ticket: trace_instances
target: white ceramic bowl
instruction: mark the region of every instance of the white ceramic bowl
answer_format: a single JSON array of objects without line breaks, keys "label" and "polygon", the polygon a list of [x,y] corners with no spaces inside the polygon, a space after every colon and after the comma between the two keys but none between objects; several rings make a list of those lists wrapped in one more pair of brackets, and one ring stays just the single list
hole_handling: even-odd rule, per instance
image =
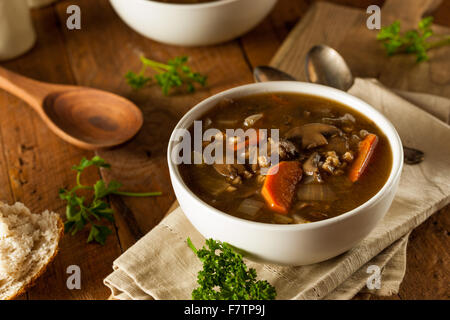
[{"label": "white ceramic bowl", "polygon": [[378,127],[384,132],[389,141],[393,157],[393,162],[391,171],[387,181],[377,194],[360,206],[339,216],[316,222],[306,224],[284,225],[269,224],[250,221],[231,216],[212,207],[201,200],[186,186],[180,175],[176,164],[171,161],[169,156],[176,145],[174,133],[168,147],[168,162],[172,184],[178,200],[183,211],[191,222],[205,238],[212,238],[227,242],[243,250],[250,259],[288,265],[304,265],[320,262],[336,256],[350,249],[368,235],[388,210],[392,202],[397,189],[403,164],[403,154],[401,141],[393,125],[379,112],[363,101],[342,91],[328,87],[307,83],[282,81],[250,84],[234,88],[215,95],[199,103],[184,116],[177,125],[176,129],[183,128],[187,129],[192,125],[193,121],[198,119],[223,98],[235,98],[257,93],[272,92],[284,92],[308,94],[327,98],[344,104],[351,108],[360,112],[375,122]]},{"label": "white ceramic bowl", "polygon": [[139,33],[147,37],[163,43],[185,46],[198,46],[215,44],[233,39],[247,32],[264,19],[278,0],[225,0],[196,4],[175,4],[146,0],[109,0],[117,13],[126,24]]}]

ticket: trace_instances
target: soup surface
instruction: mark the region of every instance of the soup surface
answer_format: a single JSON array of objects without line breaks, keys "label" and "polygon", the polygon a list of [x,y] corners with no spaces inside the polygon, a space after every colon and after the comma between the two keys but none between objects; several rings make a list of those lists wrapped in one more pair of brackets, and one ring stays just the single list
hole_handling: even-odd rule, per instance
[{"label": "soup surface", "polygon": [[[230,148],[235,151],[234,162],[205,164],[204,152],[201,157],[203,163],[179,165],[180,173],[187,186],[201,199],[215,208],[234,216],[258,222],[281,224],[304,223],[322,220],[342,214],[359,206],[376,194],[386,182],[392,168],[392,155],[388,139],[373,122],[363,115],[337,102],[314,96],[284,93],[254,95],[233,100],[223,100],[202,117],[202,131],[212,128],[219,129],[222,134],[202,143],[203,149],[216,140],[224,142],[223,154]],[[255,129],[256,133],[245,138],[226,135],[226,129]],[[236,160],[239,153],[245,159],[245,163],[238,164]],[[263,144],[268,151],[266,155],[259,155]],[[277,138],[270,129],[279,129]],[[276,154],[279,162],[275,162],[271,156]]]}]

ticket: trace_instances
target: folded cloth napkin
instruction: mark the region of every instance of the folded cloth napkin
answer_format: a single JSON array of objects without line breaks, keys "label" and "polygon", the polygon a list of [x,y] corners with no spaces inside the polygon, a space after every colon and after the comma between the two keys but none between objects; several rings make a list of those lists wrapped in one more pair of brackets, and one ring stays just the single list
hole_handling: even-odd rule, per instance
[{"label": "folded cloth napkin", "polygon": [[[258,263],[246,260],[248,266],[256,269],[259,278],[268,280],[277,290],[277,299],[349,299],[366,287],[376,269],[381,270],[380,289],[372,289],[371,294],[388,295],[396,293],[403,278],[406,265],[406,247],[409,233],[432,214],[449,203],[450,195],[450,127],[447,123],[450,113],[450,100],[440,97],[404,92],[392,92],[375,80],[369,79],[356,79],[354,86],[348,92],[367,102],[384,114],[394,125],[399,133],[404,144],[425,151],[425,161],[418,165],[404,165],[399,188],[392,205],[387,214],[366,239],[344,254],[324,262],[306,266],[290,267]],[[111,289],[113,299],[190,299],[192,290],[197,286],[196,281],[197,273],[202,267],[200,261],[187,246],[185,238],[190,237],[196,247],[202,246],[205,240],[187,220],[179,207],[165,218],[156,227],[113,262],[113,272],[103,282]]]}]

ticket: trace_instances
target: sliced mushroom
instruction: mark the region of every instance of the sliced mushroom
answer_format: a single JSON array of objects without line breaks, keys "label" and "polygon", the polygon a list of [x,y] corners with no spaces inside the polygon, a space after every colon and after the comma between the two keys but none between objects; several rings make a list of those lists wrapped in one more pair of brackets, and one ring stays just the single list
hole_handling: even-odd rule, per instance
[{"label": "sliced mushroom", "polygon": [[333,135],[338,134],[341,132],[336,126],[320,123],[310,123],[299,127],[295,127],[288,131],[285,137],[288,139],[295,138],[302,138],[302,147],[305,149],[309,149],[327,144],[328,142],[324,135]]},{"label": "sliced mushroom", "polygon": [[348,151],[350,148],[349,144],[348,139],[345,134],[341,136],[334,136],[328,139],[328,143],[324,148],[325,151],[335,151],[339,154],[341,155]]},{"label": "sliced mushroom", "polygon": [[229,179],[229,180],[233,180],[237,178],[241,174],[243,174],[245,170],[245,166],[242,164],[222,164],[214,163],[213,166],[216,171],[223,176]]},{"label": "sliced mushroom", "polygon": [[296,157],[299,153],[299,152],[295,144],[290,141],[286,139],[280,138],[278,142],[275,142],[273,139],[269,138],[270,143],[271,153],[275,153],[274,152],[278,153],[280,159],[284,160]]},{"label": "sliced mushroom", "polygon": [[305,161],[303,165],[303,169],[304,173],[308,175],[312,175],[317,172],[318,172],[318,163],[320,159],[320,156],[318,152],[313,152],[310,157]]},{"label": "sliced mushroom", "polygon": [[322,182],[322,179],[319,172],[319,165],[320,157],[319,153],[315,152],[310,155],[310,156],[303,164],[303,170],[305,174],[313,177],[315,182]]},{"label": "sliced mushroom", "polygon": [[348,113],[346,113],[342,116],[337,118],[323,118],[322,121],[326,123],[333,124],[346,124],[355,123],[356,121],[355,117],[352,115]]}]

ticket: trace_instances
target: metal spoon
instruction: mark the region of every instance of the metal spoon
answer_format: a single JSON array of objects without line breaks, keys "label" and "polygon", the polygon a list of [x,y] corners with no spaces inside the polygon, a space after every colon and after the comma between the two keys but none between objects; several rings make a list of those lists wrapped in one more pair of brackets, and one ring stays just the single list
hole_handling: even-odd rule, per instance
[{"label": "metal spoon", "polygon": [[[345,91],[349,90],[354,83],[354,79],[348,66],[340,54],[335,50],[325,45],[318,45],[310,49],[306,58],[306,74],[309,82],[320,84],[336,88]],[[253,74],[255,82],[272,81],[297,81],[294,77],[278,69],[268,66],[259,66],[254,68]],[[416,149],[403,146],[405,164],[418,164],[424,160],[424,152]]]},{"label": "metal spoon", "polygon": [[318,45],[311,48],[308,52],[306,58],[306,75],[309,82],[321,84],[342,90],[343,91],[348,91],[354,83],[354,79],[350,69],[341,55],[334,49],[325,45]]},{"label": "metal spoon", "polygon": [[85,149],[95,149],[115,146],[123,143],[132,138],[143,125],[143,116],[138,107],[128,100],[115,94],[95,89],[83,87],[45,83],[27,78],[0,67],[0,88],[5,90],[27,102],[39,115],[50,129],[61,138],[72,144]]},{"label": "metal spoon", "polygon": [[294,77],[278,69],[268,66],[258,66],[254,68],[253,73],[254,78],[255,82],[279,81],[297,81]]}]

